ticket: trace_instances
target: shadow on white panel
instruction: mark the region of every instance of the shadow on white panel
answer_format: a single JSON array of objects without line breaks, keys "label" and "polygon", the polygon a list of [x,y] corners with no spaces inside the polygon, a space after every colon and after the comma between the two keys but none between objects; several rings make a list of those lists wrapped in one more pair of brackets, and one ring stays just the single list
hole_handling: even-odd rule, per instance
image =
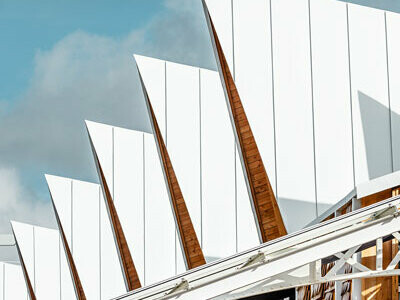
[{"label": "shadow on white panel", "polygon": [[322,214],[326,208],[326,204],[334,204],[345,196],[354,187],[352,149],[352,129],[348,46],[347,23],[347,9],[345,3],[333,0],[310,0],[313,83],[314,105],[315,150],[318,215]]},{"label": "shadow on white panel", "polygon": [[[366,159],[366,165],[369,179],[373,179],[387,174],[392,172],[391,165],[388,165],[391,160],[389,129],[389,108],[367,95],[360,91],[358,93],[359,106],[362,128],[362,133],[364,141],[364,148]],[[397,113],[392,113],[392,126],[398,130],[400,129],[400,117]]]},{"label": "shadow on white panel", "polygon": [[[388,90],[386,49],[385,28],[385,19],[384,12],[375,9],[349,4],[348,6],[351,74],[353,114],[355,173],[356,185],[392,171],[392,162],[390,140],[390,113],[384,114],[379,111],[373,112],[371,105],[371,98],[382,106],[389,107]],[[373,138],[376,146],[369,143]],[[365,134],[366,130],[370,133]]]},{"label": "shadow on white panel", "polygon": [[400,170],[400,126],[398,118],[400,111],[400,85],[398,84],[400,76],[400,41],[398,37],[400,36],[400,15],[393,13],[386,13],[387,29],[388,56],[389,70],[389,86],[391,110],[392,132],[393,161],[394,171]]}]

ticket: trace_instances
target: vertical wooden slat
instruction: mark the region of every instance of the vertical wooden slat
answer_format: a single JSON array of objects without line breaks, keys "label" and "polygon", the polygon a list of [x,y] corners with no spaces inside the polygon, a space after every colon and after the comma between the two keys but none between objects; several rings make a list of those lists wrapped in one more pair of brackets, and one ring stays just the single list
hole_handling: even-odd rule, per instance
[{"label": "vertical wooden slat", "polygon": [[[362,300],[375,299],[394,299],[398,300],[397,281],[397,277],[378,277],[376,278],[366,278],[361,280],[362,284]],[[399,191],[399,187],[384,190],[360,199],[363,207],[370,205],[389,198],[398,195]],[[376,248],[375,246],[362,251],[362,264],[371,269],[376,269]],[[383,243],[383,268],[385,269],[392,259],[394,250],[392,241],[387,241]]]},{"label": "vertical wooden slat", "polygon": [[62,225],[52,197],[52,196],[50,191],[50,195],[52,202],[53,208],[58,226],[61,238],[66,255],[67,261],[71,274],[71,276],[73,283],[76,295],[78,300],[86,300],[86,298],[80,279],[69,245],[65,235],[64,230]]},{"label": "vertical wooden slat", "polygon": [[129,249],[123,229],[118,216],[110,190],[107,183],[99,160],[93,144],[90,138],[92,150],[97,168],[99,174],[107,209],[108,214],[110,219],[112,229],[118,252],[122,270],[123,272],[127,291],[131,291],[140,288],[141,286],[140,280]]},{"label": "vertical wooden slat", "polygon": [[[350,300],[352,296],[351,292],[352,288],[352,280],[348,280],[348,281],[342,281],[341,298],[343,300]],[[342,208],[340,214],[343,215],[352,211],[352,202],[350,201],[349,203]],[[345,264],[344,269],[344,273],[347,274],[354,272],[350,264]]]},{"label": "vertical wooden slat", "polygon": [[[392,287],[392,300],[398,300],[399,298],[399,293],[398,289],[399,283],[399,278],[398,276],[395,276],[391,277],[392,284],[391,282]],[[392,260],[396,255],[399,249],[397,239],[392,239],[391,251],[392,250],[391,256]],[[399,196],[400,194],[400,187],[396,187],[392,189],[392,196]],[[398,266],[396,266],[396,269],[398,269]]]},{"label": "vertical wooden slat", "polygon": [[253,134],[238,92],[216,32],[213,23],[204,3],[206,16],[209,22],[210,32],[215,47],[214,51],[219,65],[220,74],[226,94],[233,127],[235,131],[240,148],[239,151],[243,164],[247,184],[253,204],[252,206],[258,223],[258,229],[261,241],[266,242],[287,234],[287,232],[275,197]]},{"label": "vertical wooden slat", "polygon": [[[311,292],[310,298],[298,298],[298,300],[310,300],[308,299],[317,300],[335,300],[335,282],[331,281],[310,286],[305,286],[297,289],[299,290],[309,288]],[[351,294],[352,280],[342,281],[342,288],[339,292],[341,295],[341,299],[345,300],[347,299],[351,299]],[[338,209],[339,215],[343,215],[352,211],[352,203],[350,202]],[[321,272],[322,276],[326,275],[329,271],[336,263],[329,263],[321,266]],[[349,264],[345,264],[344,269],[344,274],[352,273],[352,268]],[[335,213],[322,220],[325,221],[335,218]]]},{"label": "vertical wooden slat", "polygon": [[[391,282],[392,288],[392,299],[394,299],[398,300],[398,287],[399,283],[398,276],[391,277],[392,284]],[[393,239],[392,241],[391,250],[392,250],[392,254],[391,258],[393,259],[397,253],[399,249],[398,248],[398,243],[397,239]],[[396,266],[396,269],[398,269],[398,266]]]},{"label": "vertical wooden slat", "polygon": [[[348,300],[352,299],[352,280],[350,280],[342,282],[341,297],[342,300]],[[352,267],[349,265],[345,265],[345,274],[352,273]]]},{"label": "vertical wooden slat", "polygon": [[28,292],[29,298],[31,300],[36,300],[36,298],[31,282],[29,275],[26,268],[25,263],[22,256],[17,240],[14,233],[14,238],[19,259],[23,273],[24,277]]},{"label": "vertical wooden slat", "polygon": [[297,288],[296,289],[296,299],[299,300],[310,300],[311,298],[311,286],[302,286]]},{"label": "vertical wooden slat", "polygon": [[183,250],[187,269],[191,269],[205,264],[206,262],[195,231],[182,193],[166,147],[156,118],[139,70],[138,69],[144,95],[148,109],[151,122],[156,143],[162,164],[163,171],[166,181],[168,191],[179,236]]},{"label": "vertical wooden slat", "polygon": [[[311,291],[312,289],[311,299],[314,300],[334,300],[335,298],[335,283],[334,281],[332,282],[327,282],[320,284],[313,285]],[[321,266],[321,275],[324,276],[334,267],[335,263],[329,263]],[[314,291],[315,289],[316,293],[314,295]]]}]

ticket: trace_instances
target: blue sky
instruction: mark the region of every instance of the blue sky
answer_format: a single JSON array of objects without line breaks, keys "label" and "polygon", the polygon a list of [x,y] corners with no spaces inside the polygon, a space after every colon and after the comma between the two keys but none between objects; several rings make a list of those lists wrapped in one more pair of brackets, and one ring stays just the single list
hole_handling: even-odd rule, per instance
[{"label": "blue sky", "polygon": [[213,69],[215,64],[200,0],[41,0],[37,1],[19,0],[0,0],[0,137],[0,189],[2,193],[0,200],[0,232],[9,232],[9,219],[47,226],[55,226],[44,173],[94,182],[98,181],[84,123],[86,119],[128,128],[148,131],[148,119],[132,54],[135,53]]},{"label": "blue sky", "polygon": [[400,12],[400,1],[396,0],[342,0],[340,1],[348,2],[361,5],[368,6],[380,9],[387,10],[395,12]]},{"label": "blue sky", "polygon": [[115,1],[107,0],[91,0],[87,1],[71,0],[42,0],[38,1],[20,0],[0,0],[0,64],[1,68],[0,75],[0,99],[13,100],[24,91],[33,72],[35,52],[39,50],[49,50],[58,41],[68,34],[77,30],[81,30],[86,32],[115,37],[121,37],[127,34],[133,29],[144,25],[155,15],[165,8],[162,0],[119,0]]},{"label": "blue sky", "polygon": [[[0,100],[5,101],[15,100],[19,94],[23,92],[32,75],[35,53],[39,50],[48,50],[59,40],[68,34],[77,30],[81,30],[86,32],[115,37],[122,37],[133,29],[144,25],[155,15],[166,8],[162,0],[119,0],[115,1],[107,0],[42,0],[38,1],[20,0],[0,0],[0,39],[1,43],[0,50]],[[400,11],[400,0],[385,0],[381,1],[371,0],[353,0],[349,2]]]}]

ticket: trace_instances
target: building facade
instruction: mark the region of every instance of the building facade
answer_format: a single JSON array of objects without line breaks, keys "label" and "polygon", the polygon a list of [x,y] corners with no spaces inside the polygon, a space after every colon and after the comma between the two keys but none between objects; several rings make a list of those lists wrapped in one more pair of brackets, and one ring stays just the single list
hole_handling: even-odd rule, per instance
[{"label": "building facade", "polygon": [[[262,270],[272,259],[265,252],[278,252],[305,243],[307,229],[299,231],[310,223],[328,222],[310,229],[319,245],[310,245],[321,251],[317,262],[311,259],[293,269],[306,276],[290,283],[285,272],[282,287],[289,288],[312,285],[301,298],[297,292],[297,299],[324,299],[326,290],[338,300],[349,296],[341,290],[350,288],[353,299],[368,299],[370,286],[385,299],[390,288],[383,289],[366,277],[396,275],[397,245],[393,244],[384,267],[379,267],[379,253],[385,249],[384,243],[395,241],[399,230],[395,218],[389,224],[368,224],[356,230],[376,233],[370,240],[364,235],[353,245],[343,224],[365,216],[377,218],[378,208],[368,208],[357,213],[356,209],[395,196],[396,183],[370,193],[357,193],[357,187],[372,186],[371,180],[399,170],[400,94],[400,42],[396,40],[400,32],[400,15],[334,0],[205,0],[204,7],[217,62],[218,72],[142,56],[135,57],[153,130],[148,133],[87,121],[86,126],[99,178],[99,184],[46,175],[60,231],[13,222],[13,229],[20,255],[21,267],[2,263],[4,279],[27,283],[18,296],[9,296],[9,285],[2,285],[4,299],[112,299],[138,299],[142,296],[173,298],[181,292],[183,299],[207,294],[222,299],[256,295],[281,290],[274,285],[233,294],[243,283],[254,284],[265,276],[256,272],[235,282],[236,271],[260,263]],[[212,271],[227,271],[227,285],[215,286],[212,282]],[[343,248],[325,241],[328,228],[331,234],[342,232]],[[311,270],[334,275],[337,282],[334,294],[328,279],[316,276]],[[200,277],[220,294],[210,294],[194,283]],[[280,229],[277,246],[262,231]],[[289,272],[292,256],[279,261]],[[371,255],[374,263],[366,261],[368,247],[376,249]],[[343,267],[345,263],[353,266],[353,279]],[[191,267],[191,256],[198,258],[199,266]],[[345,211],[351,216],[333,220]],[[390,299],[398,298],[397,292],[390,291]],[[397,203],[378,206],[386,210]],[[390,193],[376,196],[380,191],[389,189]],[[320,266],[329,263],[334,271]],[[375,273],[354,275],[367,270]],[[201,249],[191,251],[197,243]],[[234,272],[229,263],[236,263]]]}]

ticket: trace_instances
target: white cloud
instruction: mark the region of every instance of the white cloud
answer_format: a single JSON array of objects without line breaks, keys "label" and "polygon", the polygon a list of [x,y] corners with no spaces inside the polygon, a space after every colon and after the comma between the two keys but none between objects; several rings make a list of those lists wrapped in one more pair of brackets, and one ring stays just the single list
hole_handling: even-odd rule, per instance
[{"label": "white cloud", "polygon": [[44,226],[53,227],[55,225],[51,207],[49,202],[38,201],[35,196],[23,185],[17,171],[14,169],[4,168],[0,168],[0,185],[1,195],[0,218],[0,233],[5,233],[10,231],[10,227],[9,220],[17,220],[25,222]]},{"label": "white cloud", "polygon": [[141,130],[149,130],[146,109],[143,101],[132,54],[136,53],[193,65],[214,68],[213,56],[200,2],[196,0],[166,0],[165,4],[166,10],[153,18],[149,23],[121,38],[114,38],[95,35],[80,31],[69,34],[47,51],[38,51],[35,57],[35,69],[28,88],[13,107],[2,107],[0,102],[0,165],[11,169],[3,169],[3,177],[11,176],[15,186],[1,185],[2,194],[8,194],[9,200],[0,202],[1,221],[0,231],[4,231],[3,227],[8,216],[17,215],[37,220],[45,217],[39,208],[41,202],[26,188],[21,188],[22,184],[34,190],[49,202],[43,174],[48,173],[86,180],[97,181],[84,124],[85,119]]}]

